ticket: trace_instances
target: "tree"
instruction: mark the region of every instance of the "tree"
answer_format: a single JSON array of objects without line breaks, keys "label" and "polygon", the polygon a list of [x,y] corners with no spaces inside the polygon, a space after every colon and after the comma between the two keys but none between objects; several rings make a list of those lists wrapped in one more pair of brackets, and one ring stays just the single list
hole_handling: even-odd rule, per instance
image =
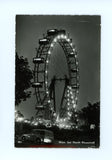
[{"label": "tree", "polygon": [[21,104],[21,101],[24,101],[31,96],[31,91],[27,90],[30,88],[31,84],[31,80],[33,77],[32,71],[30,69],[30,67],[29,67],[27,58],[23,58],[23,56],[19,57],[17,53],[16,54],[16,75],[15,80],[16,78],[15,94],[15,103],[17,106],[20,102]]},{"label": "tree", "polygon": [[84,117],[82,118],[86,120],[89,126],[92,124],[96,124],[94,125],[98,128],[99,127],[100,119],[100,103],[99,102],[92,104],[89,102],[88,101],[88,106],[83,108],[82,107],[81,116]]}]

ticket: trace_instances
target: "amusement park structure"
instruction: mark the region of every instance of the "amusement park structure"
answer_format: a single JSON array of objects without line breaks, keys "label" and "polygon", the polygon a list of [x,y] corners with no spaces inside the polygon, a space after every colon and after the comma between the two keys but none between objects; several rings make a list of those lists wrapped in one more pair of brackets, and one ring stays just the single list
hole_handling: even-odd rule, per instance
[{"label": "amusement park structure", "polygon": [[[64,122],[71,122],[71,118],[75,117],[76,118],[76,122],[78,121],[77,116],[77,106],[79,90],[79,65],[78,61],[76,48],[74,47],[72,43],[72,39],[68,37],[65,30],[49,29],[42,39],[39,39],[39,47],[40,48],[36,49],[36,56],[33,60],[34,66],[34,81],[32,85],[32,88],[33,86],[35,90],[36,100],[37,100],[35,109],[37,110],[36,113],[36,117],[43,117],[44,119],[53,121],[54,123],[59,122],[64,124]],[[59,44],[62,48],[65,55],[68,69],[68,75],[64,75],[64,77],[62,78],[55,75],[54,75],[52,79],[49,79],[49,71],[50,73],[49,63],[51,60],[51,56],[53,53],[53,51],[55,44]],[[56,104],[56,93],[55,89],[57,80],[59,82],[64,82],[64,88],[59,108],[57,111]]]}]

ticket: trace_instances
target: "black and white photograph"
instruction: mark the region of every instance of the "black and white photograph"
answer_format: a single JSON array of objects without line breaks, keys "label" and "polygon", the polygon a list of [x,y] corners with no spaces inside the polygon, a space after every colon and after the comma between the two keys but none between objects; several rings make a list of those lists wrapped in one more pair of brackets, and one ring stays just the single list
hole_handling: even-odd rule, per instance
[{"label": "black and white photograph", "polygon": [[15,18],[15,99],[14,142],[15,147],[20,148],[93,148],[100,148],[100,56],[101,46],[100,48],[101,40],[101,15],[16,15]]},{"label": "black and white photograph", "polygon": [[68,0],[53,0],[21,0],[17,1],[11,0],[1,0],[0,3],[0,70],[1,77],[0,78],[0,125],[0,159],[7,160],[30,160],[34,159],[49,160],[75,160],[95,160],[106,159],[111,160],[112,146],[111,140],[112,138],[112,98],[111,94],[112,88],[112,73],[111,75],[112,61],[112,1],[108,0],[96,0],[92,1],[86,0]]}]

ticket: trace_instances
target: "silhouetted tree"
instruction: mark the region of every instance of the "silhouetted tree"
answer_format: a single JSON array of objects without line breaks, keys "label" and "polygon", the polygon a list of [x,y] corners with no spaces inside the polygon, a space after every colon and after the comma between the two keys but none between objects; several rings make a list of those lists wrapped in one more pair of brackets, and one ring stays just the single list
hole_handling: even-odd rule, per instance
[{"label": "silhouetted tree", "polygon": [[82,109],[80,116],[82,116],[82,118],[86,120],[89,126],[92,124],[95,124],[96,127],[99,127],[100,119],[100,103],[99,102],[92,104],[89,102],[88,101],[88,106],[83,108]]},{"label": "silhouetted tree", "polygon": [[19,57],[17,53],[16,54],[16,79],[15,94],[15,104],[18,105],[22,100],[25,101],[26,99],[30,97],[31,93],[32,92],[27,90],[30,88],[31,84],[31,80],[33,77],[32,71],[30,69],[30,67],[29,67],[27,58],[23,58],[23,56]]}]

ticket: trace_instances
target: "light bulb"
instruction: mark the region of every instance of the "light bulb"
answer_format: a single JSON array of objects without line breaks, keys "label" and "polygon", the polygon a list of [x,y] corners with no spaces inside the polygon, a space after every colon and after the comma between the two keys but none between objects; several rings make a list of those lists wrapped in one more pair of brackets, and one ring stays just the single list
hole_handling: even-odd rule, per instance
[{"label": "light bulb", "polygon": [[48,59],[46,62],[47,63],[49,63]]},{"label": "light bulb", "polygon": [[73,99],[74,98],[72,94],[71,99]]},{"label": "light bulb", "polygon": [[49,56],[51,53],[49,50],[48,52]]},{"label": "light bulb", "polygon": [[64,38],[67,39],[67,36],[65,34]]},{"label": "light bulb", "polygon": [[60,35],[59,34],[57,38],[60,39]]},{"label": "light bulb", "polygon": [[72,99],[72,103],[75,103],[74,99],[73,101]]},{"label": "light bulb", "polygon": [[49,82],[46,81],[45,83],[47,84]]},{"label": "light bulb", "polygon": [[51,43],[51,47],[53,47],[53,43]]},{"label": "light bulb", "polygon": [[54,42],[57,42],[57,39],[55,37]]}]

